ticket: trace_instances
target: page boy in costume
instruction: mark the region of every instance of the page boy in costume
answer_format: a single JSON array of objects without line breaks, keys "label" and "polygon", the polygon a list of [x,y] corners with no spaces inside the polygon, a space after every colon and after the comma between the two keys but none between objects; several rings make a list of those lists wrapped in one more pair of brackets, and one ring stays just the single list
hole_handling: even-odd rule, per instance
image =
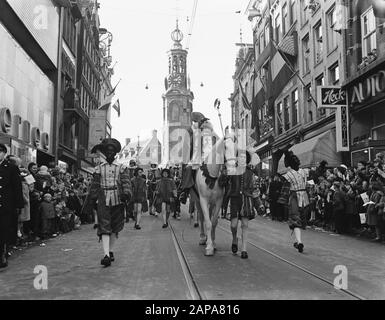
[{"label": "page boy in costume", "polygon": [[285,180],[282,191],[288,193],[289,219],[288,221],[290,229],[294,232],[296,239],[294,246],[301,254],[304,248],[301,237],[301,229],[306,229],[306,214],[310,204],[309,198],[306,190],[307,178],[307,174],[305,170],[299,168],[300,164],[300,160],[296,157],[292,151],[285,151],[285,160],[284,158],[285,167],[289,169],[287,173],[282,176]]},{"label": "page boy in costume", "polygon": [[122,231],[124,226],[124,203],[130,200],[132,196],[132,189],[129,177],[128,168],[120,164],[115,161],[116,154],[121,151],[121,144],[115,139],[104,139],[99,146],[107,160],[98,165],[95,170],[89,193],[91,202],[97,202],[98,227],[97,234],[103,243],[104,257],[101,261],[102,266],[109,267],[114,259],[113,249],[115,241],[118,237],[118,233]]},{"label": "page boy in costume", "polygon": [[241,221],[242,237],[241,259],[248,259],[247,249],[248,235],[248,222],[256,217],[253,205],[253,200],[257,195],[257,188],[255,182],[255,176],[249,166],[251,159],[250,153],[246,150],[246,164],[248,165],[245,172],[241,175],[235,175],[230,177],[229,195],[230,205],[231,227],[231,231],[233,236],[232,247],[232,251],[235,255],[238,250],[238,240],[237,233],[239,220]]},{"label": "page boy in costume", "polygon": [[151,167],[148,173],[147,182],[148,189],[147,192],[149,203],[149,211],[150,215],[156,215],[155,202],[154,204],[155,197],[156,185],[160,178],[160,173],[157,167],[157,163],[153,162],[152,161],[151,166]]},{"label": "page boy in costume", "polygon": [[177,195],[177,191],[176,186],[174,180],[170,176],[170,170],[166,168],[163,169],[161,174],[162,176],[157,185],[156,192],[157,200],[162,206],[163,225],[163,229],[168,227],[168,222],[170,214],[170,206],[174,199]]},{"label": "page boy in costume", "polygon": [[143,169],[138,167],[135,171],[135,176],[131,181],[133,191],[133,195],[132,202],[134,203],[135,225],[135,229],[139,230],[141,229],[140,224],[142,212],[143,204],[146,200],[146,194],[147,188],[146,181],[143,177]]}]

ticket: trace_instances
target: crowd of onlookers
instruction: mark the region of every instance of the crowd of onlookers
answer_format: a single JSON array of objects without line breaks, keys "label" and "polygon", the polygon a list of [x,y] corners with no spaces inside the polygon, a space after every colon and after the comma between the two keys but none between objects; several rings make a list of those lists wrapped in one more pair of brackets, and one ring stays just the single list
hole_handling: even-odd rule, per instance
[{"label": "crowd of onlookers", "polygon": [[20,158],[10,155],[7,160],[19,167],[22,184],[24,207],[19,213],[13,224],[12,237],[9,245],[8,252],[17,247],[40,240],[44,246],[44,240],[56,237],[61,233],[66,233],[79,228],[81,223],[93,223],[93,216],[85,216],[82,211],[83,204],[86,199],[90,178],[87,179],[82,176],[72,175],[64,169],[57,166],[52,168],[43,165],[39,167],[34,163],[29,163],[27,167],[22,166]]},{"label": "crowd of onlookers", "polygon": [[[385,163],[384,154],[379,153],[373,161],[369,162],[360,161],[355,168],[342,165],[331,169],[326,161],[322,161],[318,167],[308,169],[308,194],[310,202],[307,217],[308,224],[341,234],[351,234],[368,236],[379,242],[385,240]],[[288,217],[288,209],[280,203],[279,199],[281,195],[282,177],[277,173],[273,178],[259,179],[260,189],[260,199],[256,208],[261,215],[269,215],[273,220],[286,221]]]},{"label": "crowd of onlookers", "polygon": [[[379,153],[374,161],[367,163],[362,161],[354,168],[341,165],[335,168],[330,168],[325,160],[316,168],[308,169],[308,192],[310,203],[307,214],[308,225],[343,234],[357,234],[373,237],[375,241],[385,241],[385,161],[383,153]],[[89,213],[82,209],[91,179],[81,176],[73,175],[58,167],[49,168],[43,165],[39,167],[34,163],[30,163],[27,168],[22,166],[19,158],[8,155],[8,159],[19,167],[22,183],[23,195],[25,206],[20,212],[14,224],[14,236],[11,246],[19,246],[25,243],[56,237],[60,233],[66,233],[78,228],[82,224],[94,222],[93,212]],[[255,179],[258,185],[259,197],[255,199],[255,209],[261,216],[270,216],[272,220],[283,221],[288,220],[288,208],[280,203],[282,183],[282,176],[276,173],[273,177]],[[179,204],[172,212],[177,215],[180,211]],[[178,174],[172,174],[175,180],[181,180]]]}]

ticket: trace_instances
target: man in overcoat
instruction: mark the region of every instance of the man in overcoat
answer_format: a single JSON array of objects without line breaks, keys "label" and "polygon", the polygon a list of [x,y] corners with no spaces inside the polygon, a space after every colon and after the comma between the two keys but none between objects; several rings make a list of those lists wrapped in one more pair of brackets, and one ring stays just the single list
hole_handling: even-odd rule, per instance
[{"label": "man in overcoat", "polygon": [[6,160],[7,149],[5,145],[0,144],[0,268],[4,268],[8,266],[6,251],[6,247],[13,235],[11,233],[12,229],[12,222],[24,206],[24,202],[20,174],[18,167]]}]

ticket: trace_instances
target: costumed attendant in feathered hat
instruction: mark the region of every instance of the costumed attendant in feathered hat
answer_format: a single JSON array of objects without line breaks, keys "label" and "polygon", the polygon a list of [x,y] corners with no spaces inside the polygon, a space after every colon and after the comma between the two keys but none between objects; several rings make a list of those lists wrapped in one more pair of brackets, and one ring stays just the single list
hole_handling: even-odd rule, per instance
[{"label": "costumed attendant in feathered hat", "polygon": [[119,142],[115,139],[104,139],[101,144],[93,148],[93,151],[98,150],[102,152],[106,157],[106,161],[96,166],[89,193],[91,202],[97,202],[98,227],[97,234],[103,245],[104,257],[101,261],[101,264],[106,267],[110,266],[115,259],[113,252],[114,243],[118,237],[119,232],[123,231],[124,223],[124,203],[130,200],[132,196],[132,189],[127,167],[115,161],[116,154],[120,152],[121,146]]},{"label": "costumed attendant in feathered hat", "polygon": [[284,158],[285,167],[288,168],[288,172],[283,175],[286,181],[284,185],[284,190],[286,189],[289,194],[289,199],[288,203],[289,209],[289,219],[288,221],[290,229],[294,232],[296,239],[294,246],[301,254],[304,249],[304,247],[301,236],[301,229],[306,229],[306,215],[309,208],[310,201],[306,190],[307,182],[307,172],[300,168],[300,161],[296,155],[291,151],[285,151],[285,160]]}]

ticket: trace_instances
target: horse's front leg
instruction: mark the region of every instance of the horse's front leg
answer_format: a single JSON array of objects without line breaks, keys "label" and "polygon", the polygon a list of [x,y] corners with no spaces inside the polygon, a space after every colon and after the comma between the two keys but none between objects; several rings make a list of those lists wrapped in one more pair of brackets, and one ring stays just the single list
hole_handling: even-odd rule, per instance
[{"label": "horse's front leg", "polygon": [[196,211],[195,212],[197,216],[196,219],[197,223],[199,219],[200,232],[200,236],[199,245],[206,245],[207,239],[206,233],[205,231],[204,218],[200,204],[200,202],[198,201],[196,202],[195,203],[196,207]]},{"label": "horse's front leg", "polygon": [[202,211],[204,218],[204,224],[206,228],[206,233],[207,239],[205,256],[210,256],[214,255],[214,249],[211,236],[212,228],[212,223],[210,218],[209,205],[207,200],[203,197],[200,198],[200,203]]},{"label": "horse's front leg", "polygon": [[213,243],[214,250],[216,250],[216,246],[215,239],[216,238],[215,233],[218,222],[219,216],[221,209],[222,205],[222,201],[220,198],[213,207],[212,211],[212,215],[211,219],[212,225],[211,235]]}]

